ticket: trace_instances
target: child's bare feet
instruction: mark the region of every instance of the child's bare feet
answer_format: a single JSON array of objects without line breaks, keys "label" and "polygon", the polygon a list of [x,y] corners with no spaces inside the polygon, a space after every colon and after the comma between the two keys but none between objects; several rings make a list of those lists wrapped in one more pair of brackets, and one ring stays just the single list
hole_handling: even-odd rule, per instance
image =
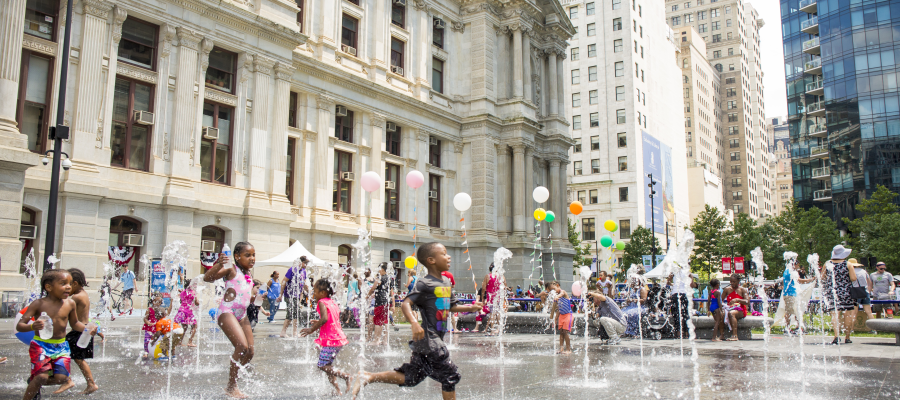
[{"label": "child's bare feet", "polygon": [[717,337],[715,337],[710,340],[713,342],[718,342],[723,341]]},{"label": "child's bare feet", "polygon": [[87,387],[81,394],[86,395],[88,395],[99,390],[99,386],[95,383],[90,383]]},{"label": "child's bare feet", "polygon": [[234,398],[243,399],[247,398],[247,396],[242,393],[237,387],[233,387],[235,388],[227,389],[225,390],[225,394],[230,397]]},{"label": "child's bare feet", "polygon": [[351,389],[351,378],[348,374],[347,376],[342,378],[345,380],[346,388],[346,392],[349,393],[350,393]]},{"label": "child's bare feet", "polygon": [[58,394],[66,391],[71,388],[75,386],[74,381],[73,383],[72,379],[69,379],[61,385],[60,388],[53,392],[53,394]]},{"label": "child's bare feet", "polygon": [[352,394],[354,400],[356,397],[360,391],[368,382],[371,376],[367,373],[365,371],[361,371],[357,376],[353,378],[353,385]]}]

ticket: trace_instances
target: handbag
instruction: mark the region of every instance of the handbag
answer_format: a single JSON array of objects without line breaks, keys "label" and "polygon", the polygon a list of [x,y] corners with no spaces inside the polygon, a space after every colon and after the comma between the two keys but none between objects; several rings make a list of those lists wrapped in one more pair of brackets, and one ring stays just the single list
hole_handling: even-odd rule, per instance
[{"label": "handbag", "polygon": [[851,298],[858,299],[863,299],[867,297],[868,295],[867,289],[861,286],[852,286],[858,283],[854,281],[849,291]]}]

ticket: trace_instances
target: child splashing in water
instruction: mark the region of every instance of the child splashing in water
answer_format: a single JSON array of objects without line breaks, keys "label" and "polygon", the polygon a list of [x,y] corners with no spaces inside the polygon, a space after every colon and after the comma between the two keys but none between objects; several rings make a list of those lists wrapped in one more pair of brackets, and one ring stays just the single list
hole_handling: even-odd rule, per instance
[{"label": "child splashing in water", "polygon": [[233,266],[225,267],[225,263],[232,261],[223,252],[215,263],[204,275],[204,281],[210,283],[214,282],[219,279],[225,279],[225,292],[221,303],[218,308],[217,315],[218,324],[235,349],[232,357],[226,394],[235,398],[247,398],[237,387],[237,381],[239,370],[250,362],[254,353],[254,340],[250,323],[247,317],[247,309],[251,301],[252,280],[250,272],[255,263],[255,248],[247,242],[241,242],[235,245]]},{"label": "child splashing in water", "polygon": [[321,347],[317,367],[326,373],[329,381],[334,387],[338,396],[343,395],[335,378],[344,379],[348,392],[350,388],[350,377],[347,373],[334,369],[333,362],[342,347],[348,343],[346,337],[341,328],[339,317],[340,313],[339,306],[330,298],[334,293],[330,283],[325,279],[318,279],[313,288],[314,298],[317,304],[317,311],[320,317],[318,320],[313,321],[310,327],[301,330],[301,336],[305,337],[319,330],[319,336],[314,343]]}]

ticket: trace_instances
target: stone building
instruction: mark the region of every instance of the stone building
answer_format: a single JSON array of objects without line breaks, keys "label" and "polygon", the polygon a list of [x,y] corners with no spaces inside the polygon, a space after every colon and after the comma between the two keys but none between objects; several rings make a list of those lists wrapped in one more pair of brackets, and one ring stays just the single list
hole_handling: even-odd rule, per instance
[{"label": "stone building", "polygon": [[[472,290],[471,274],[482,277],[495,249],[503,245],[516,253],[506,274],[513,285],[530,274],[532,189],[542,184],[552,191],[547,209],[564,210],[567,204],[565,181],[571,142],[563,97],[563,61],[573,28],[557,0],[506,1],[486,0],[345,0],[341,1],[283,0],[76,0],[64,123],[73,133],[62,145],[74,165],[61,176],[58,235],[55,249],[43,249],[50,168],[38,165],[39,154],[48,149],[47,128],[55,118],[66,1],[11,0],[0,21],[4,49],[0,53],[0,82],[5,94],[18,93],[17,101],[0,101],[0,157],[5,190],[0,250],[5,266],[0,274],[0,291],[23,288],[24,277],[14,265],[33,247],[39,261],[56,252],[64,268],[81,267],[92,280],[99,277],[111,251],[127,258],[132,269],[142,254],[159,257],[165,244],[183,239],[191,248],[190,275],[201,271],[200,257],[218,251],[223,244],[247,240],[256,246],[258,261],[278,254],[296,240],[325,261],[358,265],[352,247],[360,227],[372,231],[372,262],[399,261],[413,252],[413,242],[440,241],[449,247],[460,290]],[[571,277],[571,250],[559,238],[552,244],[558,272]],[[386,179],[385,189],[366,194],[357,182],[365,171],[376,171]],[[474,203],[462,220],[451,201],[456,192],[470,193]],[[406,185],[405,176],[413,169],[424,173],[426,183],[416,191]],[[564,217],[552,227],[562,233]]]},{"label": "stone building", "polygon": [[776,204],[774,215],[778,215],[786,208],[788,203],[793,199],[793,182],[791,152],[790,134],[787,116],[771,118],[768,125],[769,135],[771,142],[770,147],[774,152],[773,158],[775,161],[772,170],[776,173],[774,195],[776,200]]}]

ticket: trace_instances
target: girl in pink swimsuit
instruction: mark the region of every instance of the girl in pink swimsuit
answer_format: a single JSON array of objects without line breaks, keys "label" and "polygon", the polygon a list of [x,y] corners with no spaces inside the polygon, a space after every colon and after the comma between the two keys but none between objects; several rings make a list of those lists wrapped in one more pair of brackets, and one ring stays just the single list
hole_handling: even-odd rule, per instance
[{"label": "girl in pink swimsuit", "polygon": [[228,383],[225,393],[232,397],[241,398],[247,397],[237,389],[237,381],[238,371],[252,360],[254,349],[254,341],[251,326],[247,317],[247,308],[250,304],[251,292],[253,284],[250,271],[255,263],[255,248],[247,242],[240,242],[234,246],[234,260],[233,267],[225,268],[223,263],[231,260],[224,253],[220,255],[213,266],[204,274],[204,281],[212,283],[219,279],[225,279],[225,290],[223,298],[217,312],[217,318],[219,326],[233,345],[235,350],[232,356]]},{"label": "girl in pink swimsuit", "polygon": [[348,392],[350,388],[349,375],[342,371],[334,369],[333,364],[334,360],[341,349],[348,341],[341,327],[339,306],[330,298],[334,293],[330,283],[325,279],[318,279],[313,288],[313,294],[317,304],[317,311],[319,315],[319,319],[313,322],[312,326],[301,330],[301,336],[306,337],[318,330],[320,335],[314,342],[321,348],[317,365],[319,369],[325,372],[330,382],[334,387],[338,396],[342,394],[336,378],[344,379]]}]

